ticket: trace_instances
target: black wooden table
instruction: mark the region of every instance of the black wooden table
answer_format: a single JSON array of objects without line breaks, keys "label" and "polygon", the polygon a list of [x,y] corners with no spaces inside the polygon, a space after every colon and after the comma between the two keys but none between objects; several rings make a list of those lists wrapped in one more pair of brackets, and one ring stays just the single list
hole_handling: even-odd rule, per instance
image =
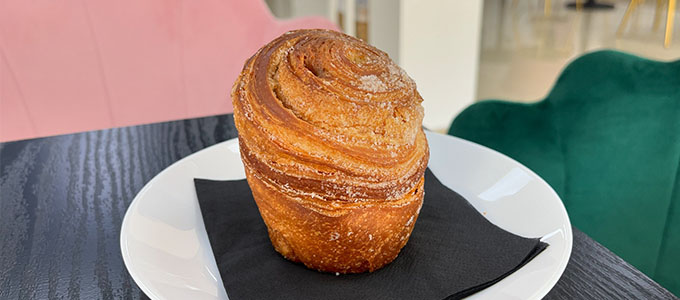
[{"label": "black wooden table", "polygon": [[[120,226],[126,209],[138,191],[156,174],[177,160],[205,147],[236,137],[232,115],[217,116],[105,130],[5,143],[0,145],[0,299],[75,299],[136,299],[145,297],[128,274],[121,258],[119,242]],[[575,228],[572,256],[564,274],[545,299],[677,299],[668,291]]]}]

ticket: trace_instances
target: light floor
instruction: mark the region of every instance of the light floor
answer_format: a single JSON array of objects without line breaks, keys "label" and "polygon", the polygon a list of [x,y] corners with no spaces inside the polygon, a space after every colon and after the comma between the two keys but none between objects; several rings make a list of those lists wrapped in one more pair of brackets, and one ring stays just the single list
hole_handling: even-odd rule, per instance
[{"label": "light floor", "polygon": [[667,3],[663,0],[658,29],[653,29],[657,1],[648,0],[643,3],[630,18],[627,28],[619,39],[616,33],[629,1],[599,0],[615,4],[615,9],[609,10],[576,12],[565,7],[566,1],[552,1],[550,16],[545,15],[544,6],[545,1],[531,0],[485,0],[482,23],[481,50],[477,94],[477,99],[498,99],[531,102],[544,98],[565,65],[574,58],[586,52],[604,48],[615,49],[650,58],[667,61],[680,59],[680,11],[676,11],[674,34],[670,49],[663,48]]}]

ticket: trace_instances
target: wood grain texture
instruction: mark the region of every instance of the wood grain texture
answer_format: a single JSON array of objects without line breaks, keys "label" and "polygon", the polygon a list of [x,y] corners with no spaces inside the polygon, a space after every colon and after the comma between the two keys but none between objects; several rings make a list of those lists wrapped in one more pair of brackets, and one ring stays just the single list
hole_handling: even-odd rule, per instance
[{"label": "wood grain texture", "polygon": [[651,279],[600,244],[593,240],[578,229],[573,228],[573,246],[570,260],[564,273],[556,285],[543,299],[679,299],[659,285]]},{"label": "wood grain texture", "polygon": [[121,257],[119,239],[121,221],[127,208],[138,191],[156,174],[177,160],[203,148],[237,136],[231,115],[136,126],[0,144],[0,248],[0,299],[138,299],[142,294],[127,272]]},{"label": "wood grain texture", "polygon": [[[120,226],[125,212],[130,202],[147,181],[170,164],[200,149],[236,137],[232,115],[218,116],[120,128],[0,144],[0,299],[135,299],[146,298],[128,274],[121,257],[119,242]],[[565,273],[546,299],[677,299],[662,287],[578,230],[574,228],[574,249]]]}]

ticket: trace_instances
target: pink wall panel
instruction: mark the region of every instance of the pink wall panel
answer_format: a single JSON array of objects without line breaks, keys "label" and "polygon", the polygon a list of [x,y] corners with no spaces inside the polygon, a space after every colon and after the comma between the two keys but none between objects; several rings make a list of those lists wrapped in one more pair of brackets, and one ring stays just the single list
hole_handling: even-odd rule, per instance
[{"label": "pink wall panel", "polygon": [[335,25],[321,18],[306,18],[288,21],[278,21],[271,14],[263,1],[215,0],[190,1],[186,0],[117,0],[78,0],[44,1],[0,0],[0,50],[2,55],[0,97],[0,141],[19,139],[227,113],[233,111],[229,96],[231,87],[245,60],[264,44],[285,31],[301,28],[323,28],[336,29]]},{"label": "pink wall panel", "polygon": [[186,114],[186,108],[183,81],[182,66],[180,14],[182,2],[162,0],[118,0],[114,1],[85,1],[95,34],[94,40],[100,51],[103,72],[112,102],[111,108],[116,126],[122,126],[184,118]]},{"label": "pink wall panel", "polygon": [[[0,46],[6,61],[5,65],[14,76],[35,125],[38,135],[49,135],[72,131],[74,127],[84,130],[113,126],[108,109],[108,100],[106,90],[101,75],[96,47],[92,42],[90,29],[80,1],[66,0],[62,1],[24,1],[2,2],[3,6],[10,4],[12,8],[0,7]],[[17,103],[14,99],[2,103]],[[12,128],[2,128],[5,133]],[[14,111],[14,107],[2,108]]]},{"label": "pink wall panel", "polygon": [[35,136],[37,132],[28,113],[28,109],[25,106],[24,100],[8,67],[4,58],[4,56],[0,55],[0,136],[10,140],[19,139],[29,136]]}]

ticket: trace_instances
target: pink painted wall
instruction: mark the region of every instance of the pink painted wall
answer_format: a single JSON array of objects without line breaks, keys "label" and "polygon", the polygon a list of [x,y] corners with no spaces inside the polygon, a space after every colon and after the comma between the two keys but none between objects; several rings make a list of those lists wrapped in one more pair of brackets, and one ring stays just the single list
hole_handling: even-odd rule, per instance
[{"label": "pink painted wall", "polygon": [[314,17],[285,21],[275,20],[262,0],[240,0],[144,0],[76,0],[42,1],[11,0],[0,2],[0,141],[13,140],[227,113],[233,111],[229,94],[233,83],[247,58],[268,41],[289,30],[301,28],[338,28],[323,18]]}]

